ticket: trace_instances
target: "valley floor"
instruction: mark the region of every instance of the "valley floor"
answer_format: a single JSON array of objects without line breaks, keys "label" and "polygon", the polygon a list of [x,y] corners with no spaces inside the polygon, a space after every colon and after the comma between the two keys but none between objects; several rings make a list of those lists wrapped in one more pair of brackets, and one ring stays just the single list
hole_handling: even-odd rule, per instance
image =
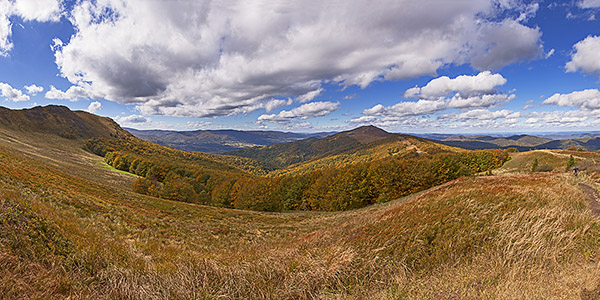
[{"label": "valley floor", "polygon": [[353,211],[330,213],[303,212],[283,213],[264,213],[218,208],[168,201],[133,193],[130,187],[135,177],[110,170],[98,163],[102,159],[82,150],[76,142],[56,137],[0,131],[0,295],[4,299],[487,299],[593,299],[600,294],[600,221],[587,204],[589,191],[580,188],[581,183],[596,190],[596,183],[588,176],[575,177],[565,172],[526,173],[528,159],[515,157],[500,175],[462,178],[405,198]]}]

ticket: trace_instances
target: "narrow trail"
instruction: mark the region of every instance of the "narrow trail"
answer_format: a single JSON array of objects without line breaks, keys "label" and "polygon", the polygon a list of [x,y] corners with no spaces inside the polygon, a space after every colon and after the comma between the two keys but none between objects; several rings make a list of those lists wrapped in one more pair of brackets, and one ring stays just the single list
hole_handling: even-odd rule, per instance
[{"label": "narrow trail", "polygon": [[578,185],[581,190],[583,191],[586,196],[588,200],[588,205],[589,207],[592,211],[594,215],[599,216],[600,214],[600,196],[597,190],[591,186],[583,183],[579,183]]}]

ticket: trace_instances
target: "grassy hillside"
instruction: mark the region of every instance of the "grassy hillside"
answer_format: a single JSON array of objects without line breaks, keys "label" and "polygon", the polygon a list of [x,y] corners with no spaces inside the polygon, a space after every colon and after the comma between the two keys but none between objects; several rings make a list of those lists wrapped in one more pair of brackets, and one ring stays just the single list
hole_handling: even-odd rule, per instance
[{"label": "grassy hillside", "polygon": [[378,202],[385,202],[462,176],[466,176],[500,167],[507,157],[502,151],[464,151],[437,144],[420,138],[391,134],[372,126],[341,133],[319,140],[309,139],[293,143],[272,146],[265,152],[259,150],[255,153],[270,154],[276,148],[284,152],[275,154],[282,157],[289,154],[288,150],[302,145],[307,146],[302,153],[312,155],[312,160],[270,173],[271,177],[265,177],[267,161],[261,162],[246,157],[187,152],[157,145],[131,136],[120,138],[93,138],[84,142],[84,149],[104,157],[105,162],[116,169],[140,176],[132,185],[133,190],[139,193],[171,200],[222,207],[268,211],[311,210],[347,210],[366,206]]},{"label": "grassy hillside", "polygon": [[[372,143],[361,153],[352,152],[344,156],[330,156],[330,165],[317,165],[303,164],[281,176],[267,177],[253,175],[240,170],[255,167],[249,158],[229,156],[217,156],[213,159],[208,159],[206,154],[186,152],[160,146],[134,138],[112,139],[92,139],[85,142],[85,149],[103,156],[106,163],[119,170],[126,171],[140,176],[132,186],[136,192],[162,198],[200,204],[266,211],[307,210],[345,210],[361,207],[378,202],[384,202],[458,178],[500,167],[507,157],[507,153],[497,150],[452,152],[447,147],[421,141],[417,138],[407,137],[395,144],[390,142],[397,142],[398,134]],[[344,161],[339,158],[361,158],[356,161]],[[382,157],[376,157],[382,153],[382,149],[387,149]],[[410,141],[418,142],[421,149]],[[229,159],[234,163],[227,163]]]},{"label": "grassy hillside", "polygon": [[[120,134],[92,136],[103,127],[91,125],[104,124],[107,119],[85,113],[85,122],[81,121],[81,136],[93,137],[83,142],[83,148],[104,157],[104,162],[120,171],[138,175],[132,186],[133,190],[139,193],[171,200],[224,207],[268,211],[307,210],[345,210],[361,207],[378,202],[385,202],[463,176],[467,176],[501,166],[507,154],[497,151],[486,151],[472,152],[459,151],[414,137],[391,134],[372,126],[363,127],[309,143],[310,139],[292,145],[308,145],[302,155],[312,156],[312,164],[302,164],[270,178],[261,177],[269,171],[265,166],[266,162],[261,162],[245,157],[180,151],[141,140],[125,132],[115,122],[111,123]],[[42,132],[48,135],[70,130],[70,123],[58,120],[77,119],[78,114],[63,107],[48,106],[35,108],[34,120],[41,124],[46,117],[49,129]],[[29,120],[16,130],[17,122],[7,129],[27,135],[40,132]],[[6,119],[19,120],[20,116],[29,114],[30,110],[5,110]],[[279,156],[286,157],[290,144],[283,144]]]},{"label": "grassy hillside", "polygon": [[54,134],[71,139],[86,139],[94,137],[110,138],[131,136],[128,132],[124,130],[110,118],[102,117],[97,116],[84,111],[72,111],[65,106],[49,105],[45,107],[35,107],[30,109],[14,110],[8,109],[0,106],[0,127],[15,130],[27,132],[38,132]]},{"label": "grassy hillside", "polygon": [[586,198],[576,185],[587,178],[547,173],[462,178],[417,194],[388,203],[352,211],[332,213],[263,213],[217,208],[163,200],[130,192],[129,184],[135,179],[98,165],[101,159],[76,147],[76,141],[45,134],[22,134],[2,130],[0,140],[0,293],[7,299],[284,299],[424,299],[452,297],[462,299],[501,298],[575,298],[593,293],[599,282],[600,221],[587,209]]},{"label": "grassy hillside", "polygon": [[535,171],[542,172],[567,172],[567,164],[573,156],[574,165],[568,168],[569,173],[574,166],[581,170],[585,170],[591,173],[600,171],[600,153],[596,152],[571,151],[567,150],[535,150],[531,151],[518,153],[511,153],[511,159],[503,167],[496,171],[499,173],[527,173],[532,171],[532,166],[536,160],[538,165]]}]

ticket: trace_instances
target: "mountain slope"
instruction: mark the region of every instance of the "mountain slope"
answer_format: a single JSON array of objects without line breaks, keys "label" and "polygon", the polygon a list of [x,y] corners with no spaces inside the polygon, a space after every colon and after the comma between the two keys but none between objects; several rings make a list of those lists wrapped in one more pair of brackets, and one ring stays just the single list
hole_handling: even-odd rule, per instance
[{"label": "mountain slope", "polygon": [[139,130],[127,128],[125,129],[139,138],[162,145],[185,151],[196,151],[220,154],[224,152],[237,150],[250,147],[270,145],[295,141],[311,137],[320,137],[328,135],[327,133],[308,134],[287,132],[267,131],[249,131],[227,130],[208,130],[186,131],[150,130]]},{"label": "mountain slope", "polygon": [[131,136],[128,132],[124,130],[115,122],[111,118],[97,116],[84,111],[72,111],[65,106],[49,105],[44,107],[39,106],[30,109],[12,110],[4,107],[0,107],[0,127],[28,132],[37,132],[55,134],[64,137],[74,139],[86,139],[94,137],[99,137],[106,138]]}]

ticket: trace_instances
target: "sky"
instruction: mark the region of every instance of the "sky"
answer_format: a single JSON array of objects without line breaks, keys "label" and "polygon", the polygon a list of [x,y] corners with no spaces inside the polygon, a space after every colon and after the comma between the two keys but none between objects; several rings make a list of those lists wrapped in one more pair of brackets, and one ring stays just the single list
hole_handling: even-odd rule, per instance
[{"label": "sky", "polygon": [[496,0],[335,0],[269,1],[219,0],[106,0],[84,1],[43,0],[0,0],[0,105],[15,109],[54,104],[113,118],[122,126],[143,129],[193,130],[204,129],[275,130],[301,132],[341,131],[364,125],[374,125],[392,132],[421,133],[463,133],[589,131],[600,130],[600,0],[542,1]]}]

